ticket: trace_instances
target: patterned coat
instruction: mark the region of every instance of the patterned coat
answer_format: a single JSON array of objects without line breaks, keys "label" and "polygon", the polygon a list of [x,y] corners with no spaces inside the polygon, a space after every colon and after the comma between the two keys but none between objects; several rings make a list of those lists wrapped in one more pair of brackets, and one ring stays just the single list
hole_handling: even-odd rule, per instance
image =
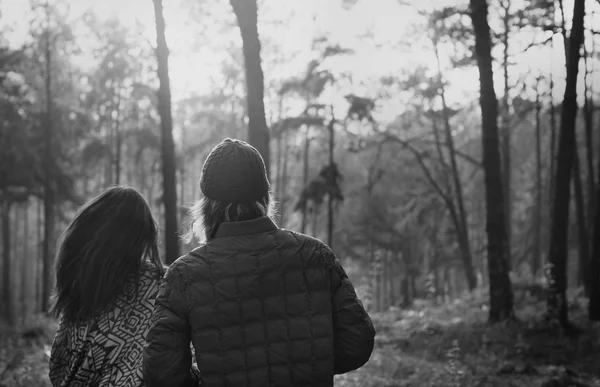
[{"label": "patterned coat", "polygon": [[68,323],[61,319],[53,344],[51,352],[49,377],[54,387],[78,387],[91,386],[136,387],[143,386],[141,370],[142,360],[142,351],[150,323],[156,296],[160,285],[162,274],[158,269],[149,267],[144,268],[138,282],[138,293],[135,292],[135,281],[130,281],[122,295],[118,297],[114,308],[87,322]]},{"label": "patterned coat", "polygon": [[144,351],[144,378],[149,387],[193,385],[192,360],[189,345],[191,339],[203,386],[314,386],[332,386],[334,374],[344,373],[361,367],[369,358],[373,350],[375,330],[342,266],[328,247],[317,239],[277,228],[267,217],[249,221],[223,223],[218,229],[216,238],[177,260],[169,269],[156,301],[154,323],[147,337],[147,346]]}]

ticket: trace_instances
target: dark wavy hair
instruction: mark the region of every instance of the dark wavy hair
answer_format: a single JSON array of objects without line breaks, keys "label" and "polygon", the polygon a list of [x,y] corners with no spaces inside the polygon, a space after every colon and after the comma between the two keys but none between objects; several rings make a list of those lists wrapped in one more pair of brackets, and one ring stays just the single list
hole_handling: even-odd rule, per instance
[{"label": "dark wavy hair", "polygon": [[79,321],[91,318],[112,307],[118,296],[124,291],[128,282],[139,278],[145,268],[151,267],[160,277],[164,269],[159,257],[157,243],[158,229],[147,202],[139,192],[130,187],[111,187],[84,205],[63,233],[58,246],[55,265],[56,279],[53,310],[55,316],[62,316],[69,321]]}]

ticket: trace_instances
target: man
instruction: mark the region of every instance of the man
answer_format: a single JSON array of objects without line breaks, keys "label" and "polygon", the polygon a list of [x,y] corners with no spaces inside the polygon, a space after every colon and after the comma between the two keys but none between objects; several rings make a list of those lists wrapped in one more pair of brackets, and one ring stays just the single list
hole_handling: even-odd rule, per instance
[{"label": "man", "polygon": [[[334,375],[356,370],[367,362],[373,350],[375,330],[341,264],[329,247],[315,238],[278,228],[270,218],[272,203],[264,162],[258,151],[243,141],[226,139],[211,151],[203,167],[200,183],[204,198],[192,208],[192,231],[195,223],[200,223],[202,229],[196,233],[205,243],[174,262],[165,275],[165,282],[158,294],[152,325],[144,352],[144,379],[149,387],[194,385],[200,381],[207,386],[332,386]],[[196,361],[202,377],[192,370],[190,339],[195,350]]]}]

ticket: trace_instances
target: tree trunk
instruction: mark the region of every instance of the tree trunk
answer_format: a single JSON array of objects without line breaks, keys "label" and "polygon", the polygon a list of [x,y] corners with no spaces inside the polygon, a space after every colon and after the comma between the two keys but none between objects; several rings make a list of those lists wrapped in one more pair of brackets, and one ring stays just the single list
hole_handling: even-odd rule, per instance
[{"label": "tree trunk", "polygon": [[[310,139],[309,134],[310,130],[310,126],[308,126],[306,131],[304,148],[303,161],[303,190],[308,189],[308,177],[309,171]],[[304,233],[306,232],[308,203],[307,200],[304,200],[302,210],[302,216],[300,232]]]},{"label": "tree trunk", "polygon": [[595,212],[595,223],[593,228],[592,247],[592,258],[590,264],[590,295],[588,307],[588,316],[591,321],[600,321],[600,168],[598,168],[598,183],[596,186],[596,202],[597,204]]},{"label": "tree trunk", "polygon": [[158,108],[161,119],[161,147],[163,186],[162,200],[164,205],[165,249],[166,262],[170,264],[178,258],[179,252],[179,238],[177,232],[178,227],[177,216],[177,199],[176,178],[175,151],[172,133],[171,96],[168,63],[168,49],[165,36],[165,24],[163,13],[162,0],[153,0],[155,13],[157,37],[157,47],[156,52],[158,63],[158,76],[160,83],[158,98]]},{"label": "tree trunk", "polygon": [[121,99],[120,88],[117,90],[116,117],[114,127],[114,137],[115,142],[114,161],[114,180],[116,185],[121,185],[121,170],[122,148],[122,137],[120,125],[121,125]]},{"label": "tree trunk", "polygon": [[[461,259],[467,282],[470,291],[473,291],[477,286],[477,278],[474,270],[472,254],[472,250],[469,239],[467,224],[466,213],[461,205],[462,211],[456,207],[463,203],[462,186],[461,186],[457,168],[451,170],[450,175],[457,178],[453,180],[455,191],[460,190],[460,195],[452,194],[452,187],[451,183],[444,179],[448,194],[441,194],[443,200],[450,214],[451,220],[457,236],[457,240],[461,253]],[[438,154],[443,166],[448,167],[441,145],[441,140],[436,126],[434,121],[433,129],[434,137]],[[446,142],[451,154],[455,153],[454,145],[448,120],[446,120]],[[453,166],[456,167],[455,157]],[[443,98],[443,103],[445,107],[445,98]],[[422,165],[424,172],[426,172],[424,166]]]},{"label": "tree trunk", "polygon": [[180,179],[180,185],[179,189],[180,193],[179,200],[179,206],[181,217],[181,219],[185,218],[186,210],[186,181],[188,177],[186,169],[186,161],[187,145],[186,143],[187,139],[185,123],[183,121],[181,124],[181,142],[182,146],[181,153],[179,169]]},{"label": "tree trunk", "polygon": [[321,206],[321,204],[319,204],[313,203],[312,214],[312,219],[313,223],[312,224],[312,236],[316,238],[319,238],[318,233],[318,226],[319,214]]},{"label": "tree trunk", "polygon": [[247,89],[247,106],[249,122],[248,129],[248,142],[252,145],[259,151],[263,158],[266,166],[267,176],[269,176],[270,164],[269,137],[269,133],[266,121],[264,103],[264,82],[260,54],[261,46],[258,34],[258,12],[256,0],[230,0],[230,3],[236,16],[240,30],[243,43],[243,51],[245,66],[245,70]]},{"label": "tree trunk", "polygon": [[[594,148],[594,138],[592,130],[594,123],[593,119],[594,115],[593,90],[588,85],[588,58],[585,42],[583,43],[584,49],[585,73],[584,81],[585,89],[584,116],[585,122],[586,161],[587,167],[587,209],[586,214],[587,230],[589,235],[593,235],[594,220],[595,208],[597,204],[595,197],[595,187]],[[594,56],[594,45],[592,45],[592,59]],[[591,243],[588,247],[588,252],[591,248]],[[593,67],[592,72],[593,75]]]},{"label": "tree trunk", "polygon": [[37,312],[42,309],[43,277],[42,278],[43,264],[43,245],[44,234],[43,219],[43,201],[38,199],[37,202],[37,220],[36,224],[37,236],[37,241],[36,250],[37,254],[35,268],[35,298],[36,302],[35,311]]},{"label": "tree trunk", "polygon": [[[35,272],[32,267],[33,257],[29,250],[29,243],[22,243],[23,250],[22,263],[22,293],[21,304],[23,319],[23,325],[27,327],[32,311],[31,305],[34,303],[33,290],[33,276]],[[29,200],[23,204],[22,208],[23,226],[23,232],[24,240],[29,239],[29,213],[30,203]]]},{"label": "tree trunk", "polygon": [[276,198],[278,202],[282,202],[281,201],[283,195],[282,184],[282,169],[283,159],[282,155],[283,151],[283,133],[280,133],[276,141],[277,156],[276,161],[276,171],[275,182],[274,187],[275,185]]},{"label": "tree trunk", "polygon": [[53,131],[52,112],[53,106],[51,77],[52,79],[50,30],[49,26],[50,20],[48,5],[46,5],[46,14],[48,26],[46,27],[45,62],[46,67],[45,82],[46,115],[45,120],[45,161],[44,165],[45,169],[44,184],[44,229],[43,252],[43,263],[42,312],[49,312],[50,303],[50,295],[53,284],[51,271],[54,255],[55,213],[55,199],[53,169],[54,162],[53,147]]},{"label": "tree trunk", "polygon": [[574,153],[573,172],[572,180],[574,188],[578,235],[578,253],[579,257],[578,268],[578,286],[583,286],[586,295],[589,295],[589,283],[587,279],[588,275],[587,276],[589,257],[589,243],[590,241],[588,235],[586,210],[584,201],[580,167],[577,145],[575,145]]},{"label": "tree trunk", "polygon": [[446,142],[449,152],[451,172],[454,189],[454,193],[453,198],[456,202],[456,206],[458,213],[457,233],[465,267],[469,288],[472,292],[477,286],[477,280],[474,273],[472,253],[470,244],[467,214],[465,208],[463,190],[457,163],[456,151],[450,123],[450,119],[445,96],[445,89],[443,82],[439,54],[437,46],[437,42],[434,41],[434,48],[436,57],[439,81],[441,86],[440,93],[442,104],[442,112],[444,123]]},{"label": "tree trunk", "polygon": [[[550,127],[551,131],[550,136],[550,147],[549,156],[550,160],[549,179],[549,196],[548,196],[550,207],[554,199],[554,195],[556,171],[556,135],[557,131],[556,118],[556,114],[554,100],[554,82],[553,75],[551,70],[550,77]],[[553,50],[553,44],[552,47]]]},{"label": "tree trunk", "polygon": [[493,83],[493,76],[491,52],[491,40],[488,19],[488,6],[486,0],[470,0],[471,14],[476,41],[475,48],[480,77],[480,101],[482,116],[483,163],[485,175],[487,222],[486,227],[488,238],[488,267],[490,283],[490,308],[489,317],[490,321],[499,321],[513,318],[513,299],[507,264],[505,213],[499,146],[499,139],[497,122],[498,112],[498,106]]},{"label": "tree trunk", "polygon": [[336,183],[336,177],[333,173],[334,169],[334,151],[335,137],[334,127],[335,119],[332,117],[329,127],[330,136],[329,139],[329,155],[330,177],[329,187],[331,191],[328,195],[328,207],[327,238],[329,247],[333,249],[334,214],[334,208],[333,204],[334,198],[332,192],[334,187]]},{"label": "tree trunk", "polygon": [[542,171],[541,148],[541,121],[540,117],[541,113],[541,108],[539,88],[539,79],[538,77],[536,88],[536,100],[535,121],[536,173],[535,183],[536,185],[535,218],[533,226],[534,226],[534,252],[532,258],[531,269],[532,277],[536,278],[539,272],[542,260],[541,252],[542,250],[541,244],[542,236],[542,205],[543,201],[542,182]]},{"label": "tree trunk", "polygon": [[3,298],[2,306],[5,313],[3,313],[8,323],[12,325],[14,322],[14,317],[13,313],[11,273],[12,273],[11,250],[10,214],[11,204],[6,200],[2,200],[2,232],[3,254],[3,277],[2,275],[3,283],[3,290],[2,294]]},{"label": "tree trunk", "polygon": [[281,180],[282,187],[281,192],[281,196],[279,209],[281,226],[285,227],[286,222],[287,206],[287,192],[288,170],[289,152],[288,135],[287,133],[283,134],[285,151],[283,157],[283,168]]},{"label": "tree trunk", "polygon": [[551,227],[550,250],[549,255],[550,269],[548,307],[549,316],[558,320],[563,328],[567,330],[572,327],[569,322],[566,295],[567,278],[566,274],[568,250],[568,230],[569,218],[570,184],[575,154],[575,124],[577,109],[577,80],[580,55],[580,49],[583,38],[583,29],[585,10],[585,1],[575,1],[574,5],[572,30],[568,45],[566,82],[561,117],[560,136],[558,146],[557,165]]},{"label": "tree trunk", "polygon": [[409,234],[407,243],[403,244],[402,256],[403,256],[405,272],[402,281],[402,288],[403,298],[402,307],[405,309],[410,308],[412,305],[414,296],[412,293],[412,281],[411,277],[413,273],[413,264],[414,256],[413,258],[414,251],[411,237]]},{"label": "tree trunk", "polygon": [[[277,143],[276,141],[277,149],[276,172],[275,184],[277,196],[278,200],[281,200],[283,190],[282,189],[282,178],[283,150],[283,146],[284,130],[281,130],[277,138]],[[283,101],[284,99],[283,94],[278,94],[278,122],[282,123],[283,107]]]},{"label": "tree trunk", "polygon": [[509,57],[508,50],[509,46],[510,12],[511,1],[507,0],[506,3],[502,0],[502,6],[504,10],[503,20],[504,24],[503,47],[504,94],[502,100],[503,109],[502,118],[501,144],[502,162],[504,200],[505,222],[507,265],[509,272],[512,267],[511,257],[512,253],[512,226],[512,194],[511,183],[512,179],[511,154],[511,143],[509,102],[508,95],[509,90],[508,79],[508,65]]}]

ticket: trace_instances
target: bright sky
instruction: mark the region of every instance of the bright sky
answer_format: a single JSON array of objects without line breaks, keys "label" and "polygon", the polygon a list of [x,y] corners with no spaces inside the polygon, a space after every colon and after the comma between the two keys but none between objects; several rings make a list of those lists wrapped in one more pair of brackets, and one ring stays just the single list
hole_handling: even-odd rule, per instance
[{"label": "bright sky", "polygon": [[[408,51],[396,45],[417,18],[413,9],[400,5],[398,0],[362,0],[349,10],[342,8],[340,0],[263,0],[264,5],[259,11],[259,33],[281,47],[284,59],[300,53],[295,59],[280,65],[270,73],[266,70],[266,77],[282,78],[301,74],[311,57],[310,46],[312,38],[320,31],[328,33],[332,40],[354,49],[357,54],[333,61],[331,65],[335,72],[349,71],[354,75],[353,89],[322,96],[334,102],[342,100],[343,92],[375,96],[378,88],[377,81],[381,76],[398,74],[421,63],[433,64],[434,58],[430,48],[416,45]],[[212,78],[219,73],[220,61],[226,51],[219,48],[231,44],[232,39],[240,39],[237,29],[222,33],[216,30],[215,21],[205,17],[200,20],[190,20],[189,6],[180,0],[164,0],[168,44],[170,48],[170,72],[174,104],[189,93],[204,93],[210,90]],[[89,8],[102,16],[118,15],[125,24],[132,25],[137,21],[143,25],[147,39],[155,44],[154,10],[152,0],[69,0],[71,17],[76,18]],[[554,52],[535,50],[518,58],[519,73],[548,73],[552,67],[556,76],[556,97],[559,101],[564,87],[564,61],[561,41],[557,37]],[[29,0],[0,0],[2,4],[1,23],[12,25],[15,29],[10,39],[15,42],[26,35],[28,26],[24,21],[29,13]],[[464,102],[466,97],[474,100],[479,86],[476,69],[446,75],[454,86],[448,92],[450,100]],[[212,17],[233,18],[228,0],[213,1],[219,9],[212,13]],[[391,119],[398,111],[398,102],[383,106],[380,118]],[[207,27],[206,39],[211,43],[199,48],[195,34],[203,34],[201,26]],[[502,95],[502,74],[496,70],[498,96]],[[457,2],[449,0],[431,0],[436,7]],[[572,1],[565,1],[566,11],[572,7]],[[364,37],[367,32],[374,38]]]}]

